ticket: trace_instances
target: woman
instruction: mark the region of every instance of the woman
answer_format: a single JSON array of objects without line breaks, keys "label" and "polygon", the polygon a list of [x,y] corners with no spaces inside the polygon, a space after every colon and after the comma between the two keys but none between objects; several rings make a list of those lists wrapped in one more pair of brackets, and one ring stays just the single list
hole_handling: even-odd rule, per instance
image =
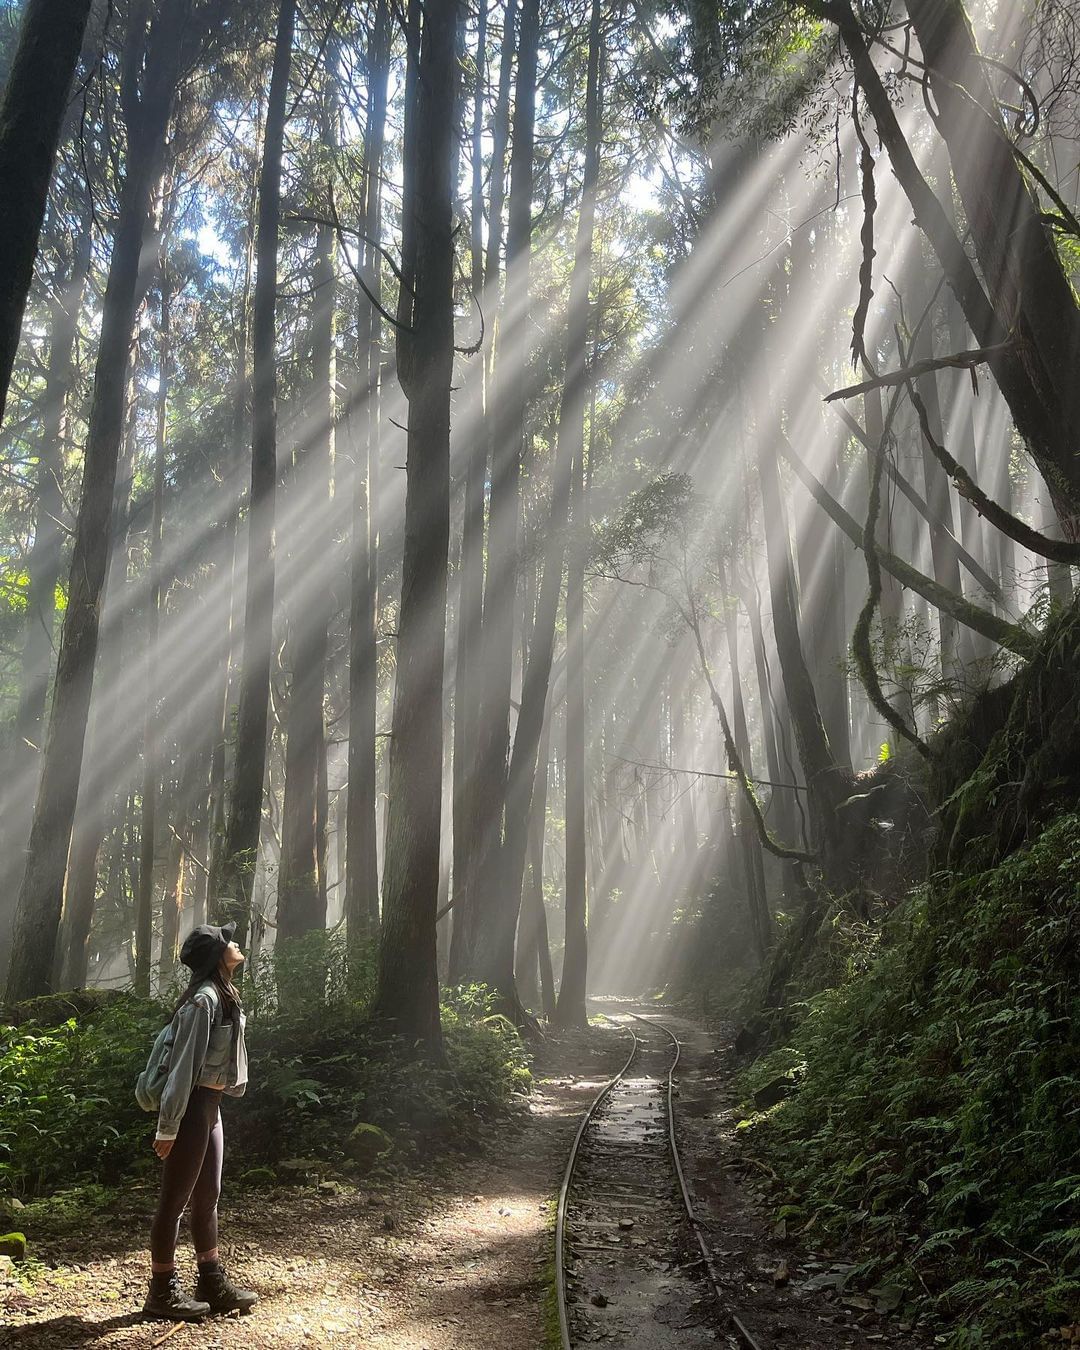
[{"label": "woman", "polygon": [[[247,1058],[244,1035],[244,1016],[232,976],[245,959],[234,939],[235,923],[222,926],[200,925],[189,934],[181,949],[181,961],[193,971],[188,987],[174,1012],[174,1034],[167,1080],[162,1091],[154,1150],[164,1162],[160,1199],[151,1229],[152,1276],[143,1314],[148,1318],[198,1321],[210,1313],[250,1309],[258,1299],[254,1292],[236,1287],[227,1276],[218,1256],[217,1205],[220,1192],[223,1148],[220,1102],[222,1094],[243,1095],[247,1081]],[[190,1225],[199,1269],[194,1299],[182,1293],[174,1261],[180,1217],[190,1201]]]}]

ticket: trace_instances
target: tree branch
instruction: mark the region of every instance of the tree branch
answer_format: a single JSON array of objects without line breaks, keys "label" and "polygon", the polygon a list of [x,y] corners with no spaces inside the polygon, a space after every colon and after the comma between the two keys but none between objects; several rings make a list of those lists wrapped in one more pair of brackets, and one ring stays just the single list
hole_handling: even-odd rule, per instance
[{"label": "tree branch", "polygon": [[1080,543],[1052,539],[1029,526],[988,497],[978,486],[965,469],[934,436],[925,404],[913,384],[909,383],[908,392],[917,413],[923,436],[932,452],[951,479],[957,492],[968,500],[978,513],[1008,537],[1037,555],[1063,564],[1080,565]]},{"label": "tree branch", "polygon": [[882,374],[855,385],[846,387],[828,394],[824,399],[826,403],[855,397],[877,389],[907,384],[910,381],[944,368],[972,369],[976,366],[987,362],[1010,347],[1011,343],[1005,342],[991,347],[973,349],[935,358],[923,359],[899,370]]},{"label": "tree branch", "polygon": [[[1030,659],[1036,652],[1036,638],[1032,633],[965,599],[928,577],[903,559],[877,545],[876,551],[882,566],[903,585],[921,596],[933,605],[1000,646],[1025,659]],[[818,504],[858,548],[863,549],[862,530],[856,521],[831,495],[804,463],[784,436],[778,438],[778,449]]]}]

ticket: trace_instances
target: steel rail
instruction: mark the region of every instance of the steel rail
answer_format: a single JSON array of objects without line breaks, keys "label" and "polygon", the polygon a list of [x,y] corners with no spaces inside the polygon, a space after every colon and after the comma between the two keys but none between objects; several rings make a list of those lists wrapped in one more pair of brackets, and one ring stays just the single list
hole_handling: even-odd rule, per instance
[{"label": "steel rail", "polygon": [[583,1115],[572,1143],[558,1198],[555,1241],[556,1291],[562,1350],[573,1350],[570,1338],[566,1291],[566,1276],[564,1255],[567,1201],[581,1142],[585,1132],[598,1110],[612,1090],[628,1071],[640,1048],[639,1038],[631,1027],[625,1027],[632,1039],[632,1048],[623,1066],[602,1088]]},{"label": "steel rail", "polygon": [[682,1050],[681,1042],[667,1026],[630,1011],[630,1017],[666,1034],[674,1046],[675,1054],[667,1075],[666,1088],[669,1145],[685,1209],[704,1261],[718,1304],[747,1350],[762,1350],[761,1346],[732,1307],[721,1287],[712,1252],[702,1234],[701,1222],[696,1215],[688,1187],[676,1138],[673,1096],[674,1090],[674,1076],[680,1062]]}]

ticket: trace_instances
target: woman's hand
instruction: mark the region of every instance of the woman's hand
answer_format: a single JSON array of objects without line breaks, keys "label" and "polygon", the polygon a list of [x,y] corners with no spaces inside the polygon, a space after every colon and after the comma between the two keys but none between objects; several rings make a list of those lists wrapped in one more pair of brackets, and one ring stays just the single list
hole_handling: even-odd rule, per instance
[{"label": "woman's hand", "polygon": [[171,1151],[175,1141],[174,1139],[154,1139],[153,1146],[155,1152],[159,1158],[164,1159],[168,1156]]}]

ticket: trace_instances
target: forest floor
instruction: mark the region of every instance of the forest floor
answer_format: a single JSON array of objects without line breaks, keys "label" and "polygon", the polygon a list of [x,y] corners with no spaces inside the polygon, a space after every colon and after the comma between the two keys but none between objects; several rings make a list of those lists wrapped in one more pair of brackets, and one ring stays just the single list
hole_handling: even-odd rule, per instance
[{"label": "forest floor", "polygon": [[[420,1174],[364,1191],[325,1181],[322,1186],[229,1193],[227,1172],[222,1208],[222,1255],[235,1279],[259,1290],[260,1302],[251,1314],[184,1326],[143,1323],[139,1314],[147,1283],[144,1233],[153,1203],[152,1191],[132,1188],[118,1196],[111,1211],[30,1235],[33,1262],[22,1284],[0,1271],[0,1341],[6,1350],[81,1350],[85,1347],[192,1347],[240,1350],[341,1345],[390,1350],[545,1350],[552,1325],[552,1233],[558,1184],[580,1113],[625,1057],[624,1036],[609,1025],[544,1042],[536,1055],[534,1091],[523,1119],[492,1132],[481,1159],[441,1157]],[[829,1254],[798,1251],[775,1233],[770,1208],[747,1176],[733,1165],[734,1103],[723,1066],[724,1037],[666,1009],[662,1018],[685,1042],[679,1101],[680,1144],[724,1290],[763,1344],[810,1350],[874,1345],[916,1347],[922,1343],[910,1328],[875,1312],[873,1300],[843,1291],[848,1264]],[[719,1344],[736,1344],[718,1332]]]}]

